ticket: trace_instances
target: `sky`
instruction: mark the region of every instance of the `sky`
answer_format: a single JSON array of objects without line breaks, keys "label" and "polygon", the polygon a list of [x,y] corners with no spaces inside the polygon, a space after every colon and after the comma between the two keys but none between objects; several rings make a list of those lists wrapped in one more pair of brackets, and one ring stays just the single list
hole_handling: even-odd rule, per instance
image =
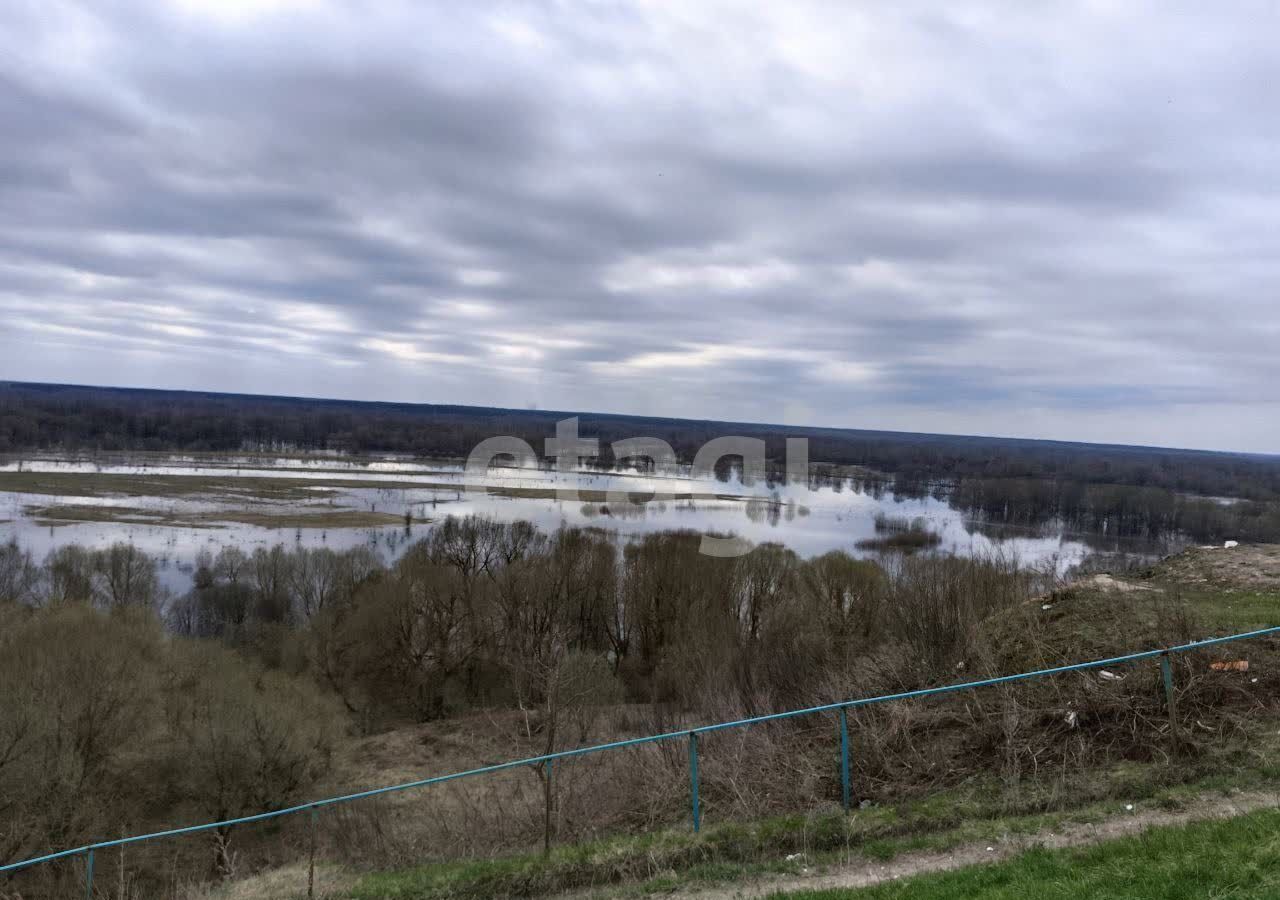
[{"label": "sky", "polygon": [[161,5],[123,0],[8,0],[0,6],[0,379],[559,409],[1280,452],[1280,303],[1280,54],[1275,53],[1280,7],[1266,3],[812,2],[322,2],[318,0],[187,0]]}]

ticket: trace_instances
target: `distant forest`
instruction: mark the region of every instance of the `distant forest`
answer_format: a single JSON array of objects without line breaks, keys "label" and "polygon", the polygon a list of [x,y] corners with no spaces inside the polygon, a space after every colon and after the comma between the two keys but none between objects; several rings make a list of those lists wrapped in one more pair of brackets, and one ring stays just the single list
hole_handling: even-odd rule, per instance
[{"label": "distant forest", "polygon": [[893,476],[899,488],[926,489],[928,482],[1000,479],[1031,479],[1091,485],[1125,485],[1207,496],[1237,497],[1260,501],[1280,500],[1280,456],[1030,440],[643,417],[622,415],[423,404],[385,403],[6,382],[0,382],[0,452],[43,450],[84,451],[227,451],[263,449],[334,450],[350,453],[395,452],[426,456],[466,456],[479,441],[497,435],[520,436],[540,452],[556,421],[578,414],[582,436],[599,438],[603,464],[611,463],[609,443],[625,438],[650,435],[667,441],[685,462],[710,438],[731,434],[764,439],[771,460],[782,461],[786,437],[808,437],[811,462],[865,467]]}]

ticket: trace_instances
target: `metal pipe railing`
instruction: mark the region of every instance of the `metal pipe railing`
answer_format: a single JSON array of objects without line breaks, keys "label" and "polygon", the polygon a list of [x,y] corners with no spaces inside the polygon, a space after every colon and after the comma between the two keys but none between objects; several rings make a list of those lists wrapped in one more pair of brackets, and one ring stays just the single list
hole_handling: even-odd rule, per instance
[{"label": "metal pipe railing", "polygon": [[0,874],[66,858],[84,856],[86,863],[86,888],[91,898],[95,851],[267,820],[304,812],[314,812],[320,808],[457,780],[485,775],[524,766],[548,765],[557,760],[652,743],[677,740],[688,740],[693,831],[700,830],[701,818],[698,769],[698,736],[728,729],[829,712],[839,712],[841,755],[842,802],[847,811],[850,801],[847,710],[873,704],[933,696],[1073,672],[1159,658],[1170,717],[1174,716],[1172,674],[1169,665],[1170,655],[1280,633],[1280,625],[1267,628],[1158,649],[1003,676],[936,687],[844,701],[572,749],[480,767],[464,771],[312,801],[277,810],[236,818],[98,842],[0,866]]}]

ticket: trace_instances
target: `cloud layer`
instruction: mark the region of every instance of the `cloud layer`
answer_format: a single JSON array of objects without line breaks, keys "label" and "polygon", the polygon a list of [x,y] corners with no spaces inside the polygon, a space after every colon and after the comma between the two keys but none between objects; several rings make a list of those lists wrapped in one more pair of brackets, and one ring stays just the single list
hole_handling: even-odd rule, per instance
[{"label": "cloud layer", "polygon": [[1230,16],[1193,3],[1078,3],[1071,12],[1032,4],[828,3],[327,3],[298,0],[193,0],[164,7],[119,0],[19,2],[0,9],[0,378],[553,408],[1277,450],[1280,107],[1275,6],[1241,4]]}]

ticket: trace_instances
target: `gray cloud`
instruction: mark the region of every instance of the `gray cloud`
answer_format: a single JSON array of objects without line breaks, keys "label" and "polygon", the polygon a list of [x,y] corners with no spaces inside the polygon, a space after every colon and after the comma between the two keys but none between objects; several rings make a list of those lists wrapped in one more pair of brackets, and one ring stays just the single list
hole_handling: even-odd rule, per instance
[{"label": "gray cloud", "polygon": [[50,2],[0,10],[0,377],[611,411],[1273,450],[1277,448],[1277,161],[1275,11],[1259,3],[1220,16],[1194,3],[1057,8],[800,3],[353,3],[298,0]]}]

